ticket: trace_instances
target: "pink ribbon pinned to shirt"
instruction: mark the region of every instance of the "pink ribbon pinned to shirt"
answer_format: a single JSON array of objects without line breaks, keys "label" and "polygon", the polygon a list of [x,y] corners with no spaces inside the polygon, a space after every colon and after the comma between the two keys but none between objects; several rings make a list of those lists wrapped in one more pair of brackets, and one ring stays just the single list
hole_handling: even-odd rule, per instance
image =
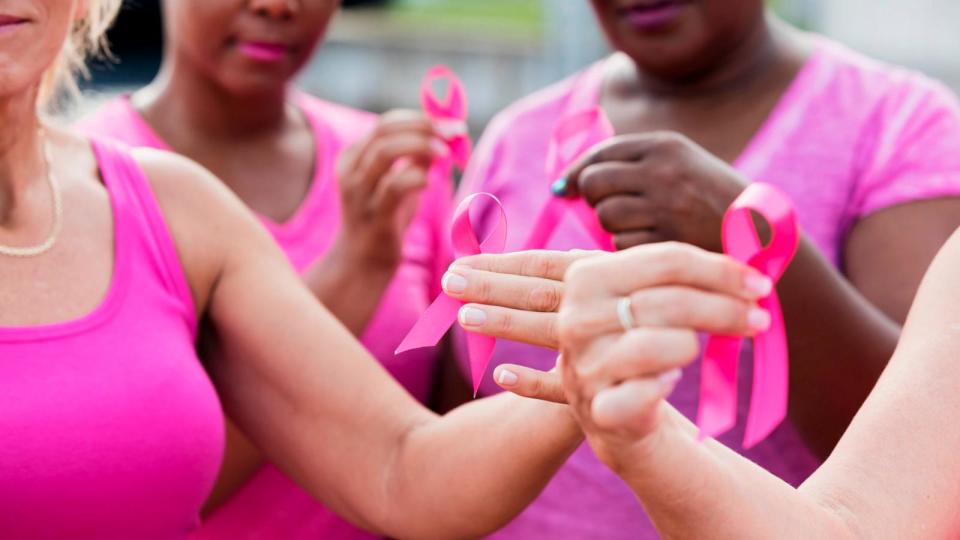
[{"label": "pink ribbon pinned to shirt", "polygon": [[[614,135],[614,128],[600,106],[566,116],[556,127],[549,142],[546,164],[546,173],[551,182],[556,181],[569,166],[585,152],[595,145],[608,139]],[[595,211],[580,197],[561,197],[550,194],[546,204],[536,218],[532,229],[522,248],[527,250],[544,248],[565,214],[570,211],[577,217],[600,248],[609,251],[615,251],[612,235],[605,231],[601,225]]]},{"label": "pink ribbon pinned to shirt", "polygon": [[[464,170],[470,157],[472,144],[470,140],[466,121],[468,114],[467,100],[463,85],[455,73],[445,66],[438,65],[431,68],[422,80],[420,93],[423,112],[430,118],[436,130],[450,150],[450,158],[435,160],[434,167],[443,167],[448,175],[452,165],[456,165],[460,170]],[[447,80],[448,88],[446,97],[442,100],[438,98],[433,88],[434,81]]]},{"label": "pink ribbon pinned to shirt", "polygon": [[[747,264],[777,282],[795,255],[799,241],[799,232],[793,207],[788,198],[778,190],[766,184],[752,184],[735,200],[725,214],[722,226],[722,237],[725,253]],[[757,303],[771,314],[770,328],[754,337],[753,380],[750,405],[743,443],[744,448],[749,448],[766,438],[786,416],[788,396],[788,353],[784,320],[776,290]],[[733,427],[736,422],[737,406],[737,368],[743,339],[739,337],[713,335],[708,340],[702,362],[700,399],[697,423],[702,437],[715,437]],[[771,241],[766,247],[761,244],[750,211],[758,212],[768,223],[771,230]]]},{"label": "pink ribbon pinned to shirt", "polygon": [[[506,216],[500,202],[494,195],[487,193],[476,193],[464,199],[458,206],[454,214],[451,235],[455,258],[484,253],[502,253],[505,247],[507,228]],[[458,310],[464,303],[445,294],[441,293],[421,316],[397,349],[397,354],[416,348],[435,346],[457,319]],[[477,393],[480,383],[489,363],[495,343],[495,338],[468,332],[467,341],[474,395]],[[481,198],[486,198],[492,201],[499,211],[499,218],[489,236],[481,242],[478,239],[469,214],[470,207]]]}]

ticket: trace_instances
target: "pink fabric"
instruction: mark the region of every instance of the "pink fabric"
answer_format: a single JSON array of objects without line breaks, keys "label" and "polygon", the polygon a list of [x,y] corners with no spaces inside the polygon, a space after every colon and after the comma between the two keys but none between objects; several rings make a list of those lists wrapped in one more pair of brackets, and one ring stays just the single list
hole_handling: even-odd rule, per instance
[{"label": "pink fabric", "polygon": [[0,452],[0,537],[13,539],[52,538],[130,538],[161,539],[182,538],[199,524],[198,512],[214,482],[223,452],[224,425],[218,397],[194,350],[197,322],[190,290],[162,216],[142,172],[123,149],[110,143],[94,143],[101,173],[111,200],[115,231],[114,270],[109,290],[99,305],[87,315],[70,321],[40,326],[0,328],[0,382],[0,425],[4,429]]},{"label": "pink fabric", "polygon": [[[919,75],[870,60],[825,39],[735,165],[747,178],[772,184],[788,195],[795,205],[801,227],[832,263],[838,264],[848,230],[858,218],[888,206],[919,199],[960,195],[960,111],[953,96],[942,86]],[[549,136],[557,120],[574,111],[598,104],[606,63],[602,62],[519,102],[497,116],[478,145],[460,193],[491,192],[501,200],[511,222],[507,250],[517,250],[547,198],[551,179],[542,178]],[[634,495],[583,446],[572,457],[536,502],[494,538],[615,539],[656,538]],[[818,464],[789,423],[784,423],[767,440],[742,453],[793,485],[800,483]],[[555,353],[500,340],[491,365],[521,361],[542,369],[554,365]],[[556,249],[593,248],[595,243],[575,218],[568,215],[547,247]],[[752,376],[751,364],[745,361],[740,367],[738,426],[720,439],[740,452]],[[689,368],[670,401],[689,417],[696,415],[700,362]],[[497,391],[487,380],[480,393]],[[751,347],[745,347],[743,358],[749,358]]]},{"label": "pink fabric", "polygon": [[[410,393],[423,402],[429,397],[435,370],[435,351],[430,349],[417,350],[394,356],[394,350],[435,295],[439,294],[440,277],[445,269],[446,238],[453,190],[447,177],[432,176],[419,202],[419,210],[405,237],[402,263],[362,336],[362,343]],[[261,216],[262,221],[300,272],[329,250],[340,223],[340,202],[335,173],[336,159],[341,151],[367,134],[376,125],[376,115],[297,94],[294,98],[313,126],[317,147],[318,168],[308,194],[297,212],[286,223],[275,223]],[[240,491],[205,521],[199,537],[216,539],[274,539],[323,538],[358,539],[375,537],[347,523],[315,501],[274,467],[263,467]],[[169,149],[124,97],[107,104],[93,115],[80,122],[80,127],[90,132],[119,139],[131,145]]]}]

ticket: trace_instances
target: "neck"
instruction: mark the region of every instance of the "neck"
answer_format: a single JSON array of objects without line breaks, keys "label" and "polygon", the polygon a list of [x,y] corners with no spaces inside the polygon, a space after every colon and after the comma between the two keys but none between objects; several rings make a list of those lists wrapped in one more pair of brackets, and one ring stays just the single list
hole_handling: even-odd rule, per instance
[{"label": "neck", "polygon": [[635,69],[631,77],[632,81],[623,89],[627,92],[666,97],[687,97],[709,98],[748,87],[767,77],[779,75],[772,68],[789,55],[794,35],[787,25],[774,18],[768,18],[764,13],[754,26],[754,30],[738,42],[712,59],[710,63],[702,68],[679,76],[664,76]]},{"label": "neck", "polygon": [[6,223],[21,201],[28,187],[45,174],[39,130],[41,126],[36,111],[37,88],[33,88],[25,92],[9,96],[0,97],[0,222]]},{"label": "neck", "polygon": [[177,60],[175,52],[168,51],[155,80],[135,96],[135,104],[143,110],[150,123],[161,128],[162,133],[189,133],[208,139],[230,141],[255,138],[259,136],[273,134],[284,128],[288,119],[286,88],[280,88],[275,91],[246,95],[238,95],[230,92],[182,61]]}]

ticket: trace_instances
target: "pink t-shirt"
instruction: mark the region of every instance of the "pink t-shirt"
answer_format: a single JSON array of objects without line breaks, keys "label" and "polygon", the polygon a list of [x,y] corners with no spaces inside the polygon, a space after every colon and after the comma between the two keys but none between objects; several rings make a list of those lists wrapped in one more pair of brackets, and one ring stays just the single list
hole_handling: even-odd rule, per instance
[{"label": "pink t-shirt", "polygon": [[[960,110],[953,96],[942,86],[922,76],[868,59],[834,43],[821,39],[816,50],[734,166],[747,178],[776,185],[793,199],[804,231],[833,264],[839,265],[846,235],[855,220],[880,209],[913,200],[960,195]],[[608,62],[603,61],[515,104],[496,117],[480,142],[461,187],[461,196],[478,191],[492,192],[503,202],[510,224],[507,250],[517,250],[549,195],[550,178],[545,178],[545,156],[550,133],[560,117],[598,104]],[[531,507],[494,538],[629,539],[657,536],[633,494],[583,446],[577,451]],[[752,372],[751,362],[743,362],[740,372],[739,426],[720,440],[795,486],[811,473],[819,462],[787,422],[768,439],[745,453],[740,446]],[[491,367],[510,360],[544,368],[554,365],[555,352],[500,340]],[[567,216],[548,245],[549,249],[592,248],[597,247],[575,217]],[[670,400],[687,417],[695,417],[699,382],[699,362],[688,368]],[[498,391],[488,377],[481,392]]]},{"label": "pink t-shirt", "polygon": [[[439,277],[445,269],[446,238],[452,195],[450,179],[434,175],[420,197],[418,211],[408,230],[402,249],[402,262],[363,334],[361,342],[411,394],[421,401],[428,400],[434,378],[436,357],[434,349],[421,349],[394,356],[395,348],[439,290]],[[340,200],[335,172],[336,160],[341,151],[367,134],[376,125],[377,117],[370,113],[334,104],[296,93],[294,99],[311,123],[317,144],[317,170],[311,186],[299,209],[285,223],[276,223],[261,215],[261,221],[284,250],[297,270],[301,272],[327,252],[340,224]],[[273,466],[262,467],[243,488],[206,520],[200,532],[202,538],[258,539],[337,538],[376,538],[347,523],[320,505]],[[130,145],[169,149],[132,106],[127,97],[113,100],[78,125],[88,132],[121,140]]]},{"label": "pink t-shirt", "polygon": [[217,394],[196,353],[197,318],[191,292],[160,209],[141,169],[120,144],[92,141],[103,181],[110,198],[114,230],[113,271],[108,291],[96,307],[83,316],[59,323],[20,327],[0,327],[0,491],[0,538],[16,540],[75,538],[122,539],[182,539],[199,524],[199,512],[214,483],[223,454],[224,420]]}]

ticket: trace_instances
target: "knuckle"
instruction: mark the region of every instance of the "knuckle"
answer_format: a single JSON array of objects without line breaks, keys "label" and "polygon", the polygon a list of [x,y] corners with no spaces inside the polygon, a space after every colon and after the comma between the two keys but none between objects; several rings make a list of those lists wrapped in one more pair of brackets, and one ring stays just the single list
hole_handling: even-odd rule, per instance
[{"label": "knuckle", "polygon": [[551,312],[557,310],[563,297],[557,287],[547,284],[542,284],[531,288],[528,293],[528,302],[532,310],[543,312]]},{"label": "knuckle", "polygon": [[472,292],[474,300],[478,303],[486,303],[490,301],[493,288],[490,282],[476,274],[468,278],[468,282],[472,287]]}]

